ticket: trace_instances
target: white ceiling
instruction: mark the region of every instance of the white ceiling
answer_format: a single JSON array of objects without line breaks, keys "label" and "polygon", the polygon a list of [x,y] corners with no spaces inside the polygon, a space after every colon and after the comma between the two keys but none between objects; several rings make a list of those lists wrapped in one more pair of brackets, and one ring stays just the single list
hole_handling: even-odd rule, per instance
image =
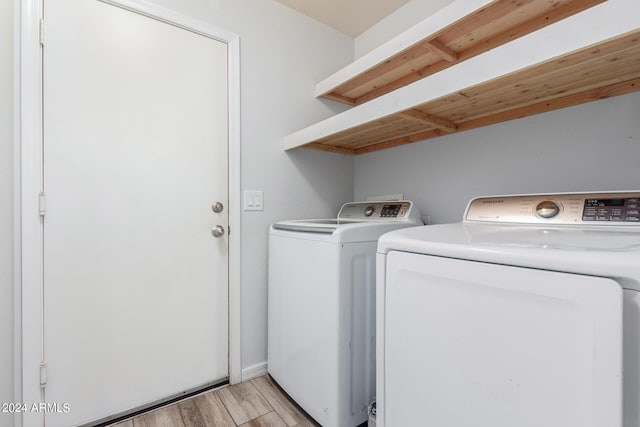
[{"label": "white ceiling", "polygon": [[315,19],[352,37],[356,37],[376,23],[409,1],[410,0],[275,0],[303,14]]}]

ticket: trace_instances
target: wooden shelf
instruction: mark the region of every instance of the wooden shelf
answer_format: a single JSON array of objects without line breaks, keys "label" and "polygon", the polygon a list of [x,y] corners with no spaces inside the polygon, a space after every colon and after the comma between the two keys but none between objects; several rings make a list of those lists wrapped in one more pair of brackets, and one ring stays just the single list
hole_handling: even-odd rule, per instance
[{"label": "wooden shelf", "polygon": [[287,136],[284,141],[284,149],[303,147],[349,154],[360,154],[471,129],[604,98],[620,95],[640,90],[640,17],[634,0],[611,0],[545,28],[403,87]]},{"label": "wooden shelf", "polygon": [[317,85],[316,95],[352,105],[358,105],[506,43],[600,3],[606,0],[495,0],[488,3],[484,0],[475,0],[455,3],[425,20],[369,54],[346,67]]}]

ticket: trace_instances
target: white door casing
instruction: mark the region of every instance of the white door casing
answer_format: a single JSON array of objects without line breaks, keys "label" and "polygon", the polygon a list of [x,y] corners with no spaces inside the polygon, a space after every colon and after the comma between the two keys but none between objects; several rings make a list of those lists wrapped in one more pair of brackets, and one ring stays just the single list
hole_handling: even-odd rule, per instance
[{"label": "white door casing", "polygon": [[[39,385],[40,380],[38,366],[43,357],[42,337],[43,329],[39,312],[42,305],[42,273],[43,269],[41,256],[42,252],[42,225],[38,217],[37,193],[41,190],[43,175],[40,167],[43,157],[39,128],[41,130],[40,113],[41,95],[38,83],[41,77],[41,71],[37,68],[41,61],[37,37],[39,16],[43,14],[38,1],[24,2],[22,11],[22,42],[21,51],[22,73],[21,78],[22,98],[21,121],[22,143],[22,158],[20,171],[22,180],[22,202],[21,206],[22,220],[22,298],[21,317],[23,342],[21,356],[21,364],[17,362],[18,376],[21,380],[22,401],[29,403],[41,401],[43,397]],[[134,19],[143,19],[157,23],[148,16],[156,17],[160,21],[175,23],[175,26],[163,25],[173,31],[180,31],[189,35],[188,37],[206,39],[202,36],[223,41],[222,45],[224,50],[228,47],[229,56],[228,73],[228,104],[223,107],[228,109],[229,149],[228,157],[225,153],[223,162],[226,168],[227,158],[230,166],[229,177],[229,201],[225,201],[230,225],[239,224],[238,194],[239,184],[239,145],[238,62],[238,40],[236,36],[212,28],[199,22],[182,17],[162,9],[149,6],[140,2],[120,1],[108,3],[120,5],[122,9],[104,3],[92,2],[93,6],[112,9],[116,13],[125,13],[123,9],[134,9],[147,17],[136,15]],[[238,282],[239,276],[238,261],[239,227],[235,226],[233,238],[229,240],[230,266],[229,307],[229,328],[231,332],[229,336],[229,373],[231,382],[237,382],[240,377],[239,353],[239,331]],[[73,202],[76,210],[85,212],[76,218],[86,220],[85,227],[90,232],[92,237],[100,237],[114,238],[118,234],[105,230],[99,231],[91,226],[91,220],[99,222],[95,215],[103,215],[103,219],[110,216],[108,211],[115,207],[109,203],[109,194],[98,195],[100,191],[88,191],[89,182],[78,180],[74,183],[81,187],[85,186],[86,196],[93,192],[97,196],[93,199],[93,208],[84,202],[92,203],[88,200]],[[133,211],[150,216],[154,210],[158,213],[159,206],[148,206],[149,199],[143,201],[136,199],[128,201]],[[45,227],[45,240],[52,237],[53,227],[46,229],[49,219],[53,220],[56,204],[60,200],[48,195],[48,215]],[[222,220],[205,205],[205,209],[209,223],[207,229],[202,231],[209,243],[218,244],[210,235],[208,228]],[[141,165],[128,156],[117,157],[117,151],[112,151],[110,161],[123,162],[118,167]],[[29,413],[24,415],[24,425],[40,425],[42,417],[42,413]],[[146,169],[153,168],[148,156],[153,153],[145,153],[141,146],[134,153],[143,164],[147,160]],[[166,156],[172,155],[171,151],[159,149],[155,153],[156,157],[153,161],[167,160]],[[50,310],[48,316],[64,325],[64,321],[69,320],[63,316],[56,319],[59,310]],[[169,187],[173,181],[176,186],[180,174],[173,174],[161,184]],[[125,120],[136,116],[133,109],[130,113],[121,111],[120,119]],[[61,265],[58,260],[47,267],[46,272],[55,272],[56,267]],[[93,215],[89,215],[96,203],[105,202],[105,206],[93,211]],[[139,232],[144,235],[145,231],[135,227],[129,230],[128,234]],[[79,318],[92,315],[86,307],[80,307],[84,312]],[[112,174],[109,180],[103,180],[103,184],[118,179],[118,174]],[[142,179],[139,183],[145,184],[144,180],[148,173],[140,173],[137,178]],[[55,370],[50,365],[48,381],[53,382],[52,374]],[[119,95],[114,92],[104,94],[112,100]],[[49,401],[49,397],[56,394],[48,390],[44,401]],[[45,190],[47,190],[47,181],[52,175],[45,169],[47,173],[45,180]],[[66,290],[70,292],[83,292],[82,287]],[[71,151],[75,153],[82,150],[82,143]],[[83,109],[89,106],[83,105],[75,110],[79,113],[83,113]],[[58,182],[65,188],[71,175],[66,175],[67,182]],[[194,160],[184,159],[173,159],[176,163]],[[45,19],[45,46],[47,34],[47,23]],[[62,124],[60,120],[56,120],[52,127]],[[154,196],[143,191],[138,195]],[[104,367],[97,363],[95,369],[100,370]],[[96,266],[86,265],[89,271]],[[157,179],[152,179],[146,184],[152,184]],[[96,151],[86,149],[85,154]],[[95,143],[95,140],[85,142],[88,144]],[[171,215],[166,211],[162,210],[162,214]],[[55,304],[51,303],[49,308],[55,308]],[[162,98],[158,96],[157,101],[161,103]],[[130,26],[129,30],[138,30]],[[187,27],[191,32],[183,31]],[[156,202],[162,198],[156,196]],[[128,224],[121,224],[125,229]],[[77,117],[68,120],[67,124]],[[125,14],[134,15],[130,11]],[[117,68],[118,64],[110,64]],[[32,208],[36,208],[35,216]],[[153,367],[153,359],[149,361]],[[161,239],[157,234],[154,238]],[[128,185],[123,182],[118,185]],[[216,200],[206,200],[210,203]],[[48,288],[45,283],[45,293]],[[57,303],[63,301],[58,298]],[[127,149],[132,147],[119,147]],[[129,194],[136,193],[132,190]],[[136,202],[141,202],[135,207]],[[74,85],[80,82],[74,81]],[[65,117],[61,115],[63,122]],[[68,161],[74,159],[62,159]],[[54,184],[49,188],[55,188]],[[56,253],[56,247],[52,253]],[[45,147],[47,141],[45,136]],[[225,121],[227,116],[225,111]]]}]

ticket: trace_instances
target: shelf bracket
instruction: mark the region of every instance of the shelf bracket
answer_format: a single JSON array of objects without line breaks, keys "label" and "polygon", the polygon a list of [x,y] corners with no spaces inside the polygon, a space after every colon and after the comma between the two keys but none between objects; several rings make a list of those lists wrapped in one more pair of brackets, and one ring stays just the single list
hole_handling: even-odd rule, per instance
[{"label": "shelf bracket", "polygon": [[335,92],[331,92],[320,96],[350,105],[356,105],[356,101],[352,98],[345,96],[339,94],[339,93]]},{"label": "shelf bracket", "polygon": [[321,144],[319,143],[309,143],[301,147],[308,148],[323,151],[338,153],[343,154],[348,154],[352,155],[355,154],[355,150],[348,148]]},{"label": "shelf bracket", "polygon": [[410,120],[417,121],[428,124],[435,128],[439,129],[446,132],[453,132],[457,130],[457,125],[449,120],[426,113],[416,109],[411,109],[397,113],[397,115]]},{"label": "shelf bracket", "polygon": [[453,62],[457,61],[459,57],[458,53],[448,47],[437,39],[432,39],[426,43],[427,47],[434,53],[442,58],[448,62]]}]

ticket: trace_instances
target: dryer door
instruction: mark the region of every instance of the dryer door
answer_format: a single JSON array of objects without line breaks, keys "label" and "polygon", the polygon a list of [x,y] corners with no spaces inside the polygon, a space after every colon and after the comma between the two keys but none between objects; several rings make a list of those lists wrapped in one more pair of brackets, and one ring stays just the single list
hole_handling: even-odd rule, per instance
[{"label": "dryer door", "polygon": [[434,426],[521,427],[609,427],[621,425],[622,351],[622,287],[610,279],[390,251],[387,257],[385,293],[384,342],[384,427],[398,427],[416,425]]}]

